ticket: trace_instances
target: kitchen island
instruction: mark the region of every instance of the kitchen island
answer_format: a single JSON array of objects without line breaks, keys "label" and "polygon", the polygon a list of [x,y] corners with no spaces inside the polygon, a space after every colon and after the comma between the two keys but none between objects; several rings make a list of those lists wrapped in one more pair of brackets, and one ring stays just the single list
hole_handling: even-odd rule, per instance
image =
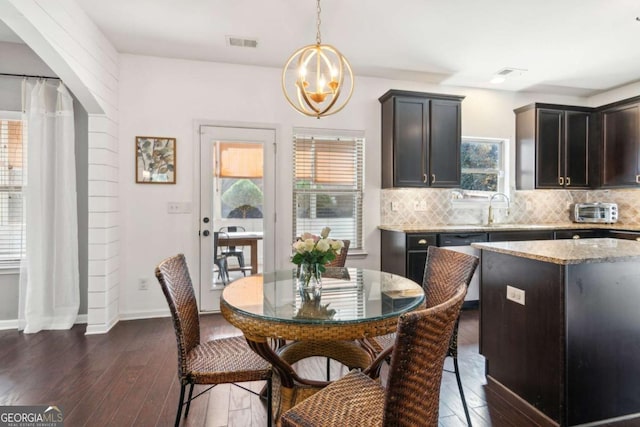
[{"label": "kitchen island", "polygon": [[605,420],[611,425],[639,425],[640,414],[640,242],[607,238],[514,242],[472,243],[474,247],[481,249],[480,351],[486,359],[486,372],[489,392],[494,393],[530,419],[532,425],[569,426],[585,424],[596,425]]}]

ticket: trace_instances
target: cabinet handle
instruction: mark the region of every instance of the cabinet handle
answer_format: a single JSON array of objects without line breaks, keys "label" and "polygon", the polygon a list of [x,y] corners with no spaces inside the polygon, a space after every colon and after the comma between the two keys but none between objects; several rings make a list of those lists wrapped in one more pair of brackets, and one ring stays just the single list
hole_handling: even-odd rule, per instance
[{"label": "cabinet handle", "polygon": [[564,177],[559,177],[558,180],[559,181],[559,185],[564,185]]},{"label": "cabinet handle", "polygon": [[423,183],[427,183],[427,174],[423,174]]},{"label": "cabinet handle", "polygon": [[640,237],[637,237],[635,240],[639,242],[640,242]]},{"label": "cabinet handle", "polygon": [[425,239],[420,239],[418,242],[418,244],[423,245],[427,244],[427,240]]},{"label": "cabinet handle", "polygon": [[434,174],[431,175],[432,179],[432,184],[435,184],[436,182],[436,175]]},{"label": "cabinet handle", "polygon": [[580,235],[576,234],[572,236],[572,239],[576,240],[581,238]]},{"label": "cabinet handle", "polygon": [[571,185],[570,177],[566,177],[566,185],[569,186]]},{"label": "cabinet handle", "polygon": [[640,175],[636,175],[636,183],[640,184]]}]

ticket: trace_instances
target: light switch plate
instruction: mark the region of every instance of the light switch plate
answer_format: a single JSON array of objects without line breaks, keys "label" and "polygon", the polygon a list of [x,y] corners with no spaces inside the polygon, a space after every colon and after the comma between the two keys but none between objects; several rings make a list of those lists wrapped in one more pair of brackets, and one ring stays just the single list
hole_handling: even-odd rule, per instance
[{"label": "light switch plate", "polygon": [[189,202],[168,202],[167,212],[170,214],[187,214],[191,213],[191,203]]},{"label": "light switch plate", "polygon": [[507,285],[506,298],[511,301],[515,302],[522,305],[525,305],[525,292],[524,290]]}]

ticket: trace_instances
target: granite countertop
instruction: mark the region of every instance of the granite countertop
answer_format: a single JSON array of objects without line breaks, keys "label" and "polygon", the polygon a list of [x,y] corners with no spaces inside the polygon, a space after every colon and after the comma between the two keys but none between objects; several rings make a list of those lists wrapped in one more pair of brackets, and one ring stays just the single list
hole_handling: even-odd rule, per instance
[{"label": "granite countertop", "polygon": [[621,230],[634,231],[640,231],[640,225],[607,224],[579,223],[568,222],[566,223],[536,224],[523,224],[501,223],[490,225],[480,224],[464,225],[405,225],[401,224],[395,225],[379,225],[378,229],[383,230],[410,233],[465,232],[481,232],[504,231],[543,230],[570,229],[580,230],[591,229]]},{"label": "granite countertop", "polygon": [[602,262],[615,262],[631,260],[640,260],[640,241],[605,238],[577,239],[534,241],[472,243],[471,246],[479,249],[547,262],[563,265]]}]

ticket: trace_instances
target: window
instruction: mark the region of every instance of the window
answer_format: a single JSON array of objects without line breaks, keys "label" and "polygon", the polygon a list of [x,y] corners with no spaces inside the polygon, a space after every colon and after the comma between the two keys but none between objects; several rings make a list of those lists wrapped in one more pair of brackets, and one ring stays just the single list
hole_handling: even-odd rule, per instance
[{"label": "window", "polygon": [[479,138],[463,137],[461,147],[461,188],[467,192],[473,193],[478,192],[505,192],[506,187],[505,178],[505,159],[506,141],[501,139],[489,138]]},{"label": "window", "polygon": [[24,254],[24,226],[22,189],[24,160],[23,155],[23,137],[26,138],[26,127],[20,119],[20,113],[8,112],[0,112],[0,267],[17,267]]},{"label": "window", "polygon": [[325,225],[331,228],[331,238],[351,240],[351,249],[363,249],[362,224],[362,209],[364,164],[364,140],[362,132],[310,130],[294,129],[293,145],[294,149],[293,217],[295,222],[293,228],[294,238],[306,232],[318,234]]},{"label": "window", "polygon": [[261,143],[241,142],[227,142],[219,141],[216,145],[215,154],[217,158],[216,188],[221,193],[219,218],[263,218],[263,147]]}]

